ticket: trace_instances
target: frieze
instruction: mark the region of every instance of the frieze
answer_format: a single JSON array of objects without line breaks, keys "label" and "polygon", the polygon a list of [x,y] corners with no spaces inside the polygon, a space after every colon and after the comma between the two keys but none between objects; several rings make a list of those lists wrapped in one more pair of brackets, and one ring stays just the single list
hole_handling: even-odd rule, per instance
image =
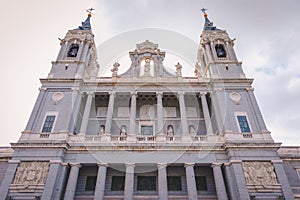
[{"label": "frieze", "polygon": [[274,168],[271,162],[243,162],[242,167],[243,165],[244,174],[246,179],[247,185],[261,185],[265,188],[269,187],[267,186],[277,185],[279,184],[277,178]]},{"label": "frieze", "polygon": [[16,172],[13,184],[23,185],[26,188],[31,185],[34,185],[45,184],[47,176],[49,169],[49,162],[21,162]]}]

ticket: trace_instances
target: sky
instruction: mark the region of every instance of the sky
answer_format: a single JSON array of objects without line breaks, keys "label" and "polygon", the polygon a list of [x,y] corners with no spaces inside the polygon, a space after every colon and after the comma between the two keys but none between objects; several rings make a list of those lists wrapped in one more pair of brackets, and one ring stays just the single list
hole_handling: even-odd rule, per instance
[{"label": "sky", "polygon": [[[235,49],[238,59],[243,62],[243,68],[248,78],[254,78],[254,84],[255,94],[269,131],[276,142],[282,142],[284,146],[291,145],[300,145],[298,126],[300,122],[300,68],[299,64],[300,52],[300,16],[299,11],[300,1],[294,0],[253,0],[249,1],[243,0],[115,0],[25,0],[1,0],[0,14],[1,26],[0,48],[1,70],[0,89],[1,95],[0,114],[0,146],[8,146],[12,142],[16,142],[24,129],[29,118],[38,94],[40,85],[39,78],[46,78],[51,68],[51,61],[55,61],[60,48],[58,38],[63,38],[68,30],[76,28],[86,17],[86,9],[92,7],[96,9],[95,14],[92,18],[92,25],[95,36],[96,44],[100,49],[102,44],[119,35],[138,30],[155,29],[175,32],[198,44],[204,23],[201,11],[203,7],[207,8],[209,17],[218,28],[227,30],[231,38],[236,38]],[[105,55],[100,52],[98,56],[100,67]],[[138,37],[145,40],[150,38],[143,38],[141,33]],[[131,50],[135,50],[135,44],[132,44]]]}]

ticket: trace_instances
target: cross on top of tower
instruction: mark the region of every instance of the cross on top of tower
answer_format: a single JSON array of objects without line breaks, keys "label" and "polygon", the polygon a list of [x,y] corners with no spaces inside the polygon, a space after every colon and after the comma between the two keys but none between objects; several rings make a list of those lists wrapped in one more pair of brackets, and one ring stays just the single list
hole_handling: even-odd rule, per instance
[{"label": "cross on top of tower", "polygon": [[95,9],[91,7],[92,8],[90,8],[85,11],[88,12],[88,16],[91,17],[94,13],[93,12]]},{"label": "cross on top of tower", "polygon": [[203,13],[205,18],[207,18],[207,12],[206,14],[207,9],[206,8],[202,8],[201,10]]}]

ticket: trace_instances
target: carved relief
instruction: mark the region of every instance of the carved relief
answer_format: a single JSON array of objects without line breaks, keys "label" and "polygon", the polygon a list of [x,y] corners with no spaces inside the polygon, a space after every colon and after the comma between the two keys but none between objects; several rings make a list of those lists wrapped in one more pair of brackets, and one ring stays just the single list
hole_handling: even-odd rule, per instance
[{"label": "carved relief", "polygon": [[274,169],[273,165],[269,162],[243,162],[243,168],[245,177],[248,185],[261,185],[266,188],[266,187],[270,185],[274,185],[278,184],[277,178]]},{"label": "carved relief", "polygon": [[49,162],[21,162],[16,172],[15,177],[13,184],[20,184],[26,186],[24,187],[28,187],[30,185],[45,184],[47,175],[49,170]]},{"label": "carved relief", "polygon": [[231,92],[229,96],[232,101],[237,105],[239,105],[240,104],[241,96],[240,94],[236,92],[232,92],[232,94]]},{"label": "carved relief", "polygon": [[52,100],[55,105],[64,98],[64,93],[62,92],[55,92],[52,96]]}]

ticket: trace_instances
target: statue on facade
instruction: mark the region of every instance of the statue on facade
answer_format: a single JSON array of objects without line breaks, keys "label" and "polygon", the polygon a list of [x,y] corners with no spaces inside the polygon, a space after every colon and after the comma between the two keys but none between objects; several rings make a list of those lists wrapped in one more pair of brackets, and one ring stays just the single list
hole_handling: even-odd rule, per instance
[{"label": "statue on facade", "polygon": [[197,134],[195,129],[193,125],[190,125],[189,128],[189,134],[192,136],[196,136],[196,134]]},{"label": "statue on facade", "polygon": [[169,125],[167,131],[167,136],[172,137],[174,136],[174,132],[173,127],[172,125]]},{"label": "statue on facade", "polygon": [[117,61],[113,66],[113,69],[111,70],[112,72],[112,77],[116,77],[117,75],[118,69],[120,65]]},{"label": "statue on facade", "polygon": [[102,135],[105,133],[105,126],[104,125],[100,125],[100,127],[99,134]]},{"label": "statue on facade", "polygon": [[127,134],[126,130],[126,126],[124,125],[122,125],[120,131],[120,135],[122,136],[126,136]]},{"label": "statue on facade", "polygon": [[176,70],[176,76],[182,76],[182,70],[181,72],[182,68],[182,65],[178,62],[176,66],[175,64]]}]

